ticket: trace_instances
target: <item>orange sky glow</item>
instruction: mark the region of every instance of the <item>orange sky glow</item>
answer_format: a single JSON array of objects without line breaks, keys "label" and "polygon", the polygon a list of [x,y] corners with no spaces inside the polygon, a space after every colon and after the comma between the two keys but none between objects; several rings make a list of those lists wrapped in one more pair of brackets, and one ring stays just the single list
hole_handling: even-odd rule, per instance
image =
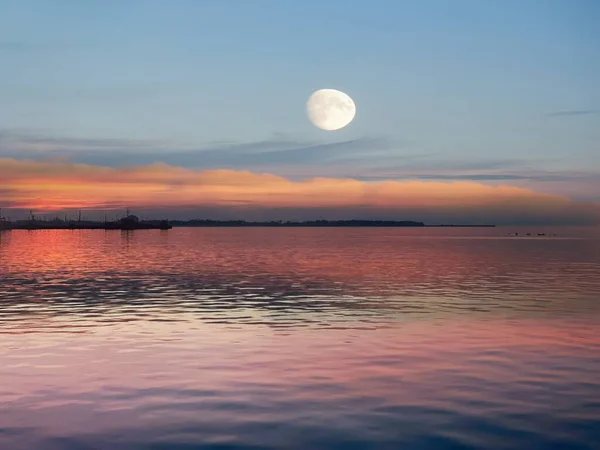
[{"label": "orange sky glow", "polygon": [[579,204],[566,197],[541,193],[518,187],[505,185],[493,186],[470,181],[449,182],[429,181],[388,181],[368,182],[352,179],[318,178],[295,181],[271,174],[226,170],[198,171],[159,163],[143,166],[106,167],[55,161],[0,159],[0,206],[51,212],[71,208],[111,210],[125,207],[159,207],[227,206],[289,208],[348,208],[357,207],[381,209],[426,209],[451,210],[459,208],[484,209],[512,213],[520,211],[565,214],[584,211],[595,220],[600,217],[599,204]]}]

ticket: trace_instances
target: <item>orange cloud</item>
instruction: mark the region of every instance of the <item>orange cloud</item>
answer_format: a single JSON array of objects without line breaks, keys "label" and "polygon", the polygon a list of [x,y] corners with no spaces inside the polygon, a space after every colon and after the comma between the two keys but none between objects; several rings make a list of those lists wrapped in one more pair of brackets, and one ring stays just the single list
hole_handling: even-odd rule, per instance
[{"label": "orange cloud", "polygon": [[582,212],[592,220],[600,218],[598,204],[579,205],[566,197],[541,193],[513,186],[491,186],[474,182],[392,181],[367,182],[350,179],[318,178],[301,181],[293,181],[276,175],[227,170],[198,171],[159,163],[147,166],[107,167],[51,161],[0,159],[0,203],[13,207],[51,211],[69,208],[91,208],[106,209],[128,205],[136,207],[177,207],[242,205],[267,208],[363,208],[395,210],[490,211],[511,214],[521,212],[529,214],[570,214],[574,211]]}]

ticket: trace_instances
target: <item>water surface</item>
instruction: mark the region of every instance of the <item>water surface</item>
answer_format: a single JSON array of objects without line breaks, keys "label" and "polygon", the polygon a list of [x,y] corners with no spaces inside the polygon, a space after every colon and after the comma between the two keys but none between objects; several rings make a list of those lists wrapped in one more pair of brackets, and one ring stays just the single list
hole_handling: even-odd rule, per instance
[{"label": "water surface", "polygon": [[[305,449],[309,448],[392,449],[480,448],[493,449],[596,448],[600,438],[600,237],[599,229],[410,229],[348,228],[332,229],[179,229],[165,231],[13,231],[0,233],[0,449]],[[536,236],[539,230],[559,236]]]}]

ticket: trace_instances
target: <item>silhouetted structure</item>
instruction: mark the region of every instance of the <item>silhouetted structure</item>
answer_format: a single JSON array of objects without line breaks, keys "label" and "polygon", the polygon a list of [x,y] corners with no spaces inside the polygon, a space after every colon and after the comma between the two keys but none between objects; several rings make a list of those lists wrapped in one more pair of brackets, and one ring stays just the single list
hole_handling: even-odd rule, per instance
[{"label": "silhouetted structure", "polygon": [[6,218],[2,216],[2,210],[0,207],[0,230],[9,230],[12,228],[11,224]]},{"label": "silhouetted structure", "polygon": [[156,229],[167,230],[172,228],[172,227],[167,220],[155,221],[141,221],[138,217],[134,215],[128,214],[127,216],[121,219],[114,225],[107,223],[105,229],[135,230],[148,229]]},{"label": "silhouetted structure", "polygon": [[81,211],[79,211],[76,220],[67,220],[66,214],[64,220],[58,217],[48,220],[39,220],[31,210],[28,219],[10,222],[0,214],[0,230],[8,230],[12,229],[21,230],[41,230],[64,229],[70,230],[81,229],[127,230],[133,230],[156,229],[167,230],[173,228],[167,220],[159,220],[141,221],[137,216],[129,214],[119,220],[111,222],[106,220],[106,214],[103,222],[86,220],[82,218]]},{"label": "silhouetted structure", "polygon": [[125,230],[131,230],[138,229],[140,224],[139,218],[137,216],[128,214],[125,218],[120,219],[119,224],[120,222],[120,229]]}]

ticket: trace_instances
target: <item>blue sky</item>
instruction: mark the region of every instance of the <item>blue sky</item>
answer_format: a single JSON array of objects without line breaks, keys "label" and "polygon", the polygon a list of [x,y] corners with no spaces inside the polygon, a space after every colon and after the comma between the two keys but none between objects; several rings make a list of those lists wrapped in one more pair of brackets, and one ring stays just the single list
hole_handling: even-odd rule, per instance
[{"label": "blue sky", "polygon": [[[416,176],[444,179],[466,176],[492,184],[510,179],[515,184],[542,186],[542,190],[595,199],[600,195],[589,191],[590,181],[600,183],[600,3],[594,0],[500,1],[475,0],[371,1],[182,0],[160,1],[0,0],[0,157],[67,157],[75,161],[111,165],[159,161],[191,167],[263,170],[290,177],[345,176],[368,179]],[[334,87],[350,94],[357,104],[357,119],[345,129],[332,133],[315,129],[306,118],[305,103],[312,90]]]}]

